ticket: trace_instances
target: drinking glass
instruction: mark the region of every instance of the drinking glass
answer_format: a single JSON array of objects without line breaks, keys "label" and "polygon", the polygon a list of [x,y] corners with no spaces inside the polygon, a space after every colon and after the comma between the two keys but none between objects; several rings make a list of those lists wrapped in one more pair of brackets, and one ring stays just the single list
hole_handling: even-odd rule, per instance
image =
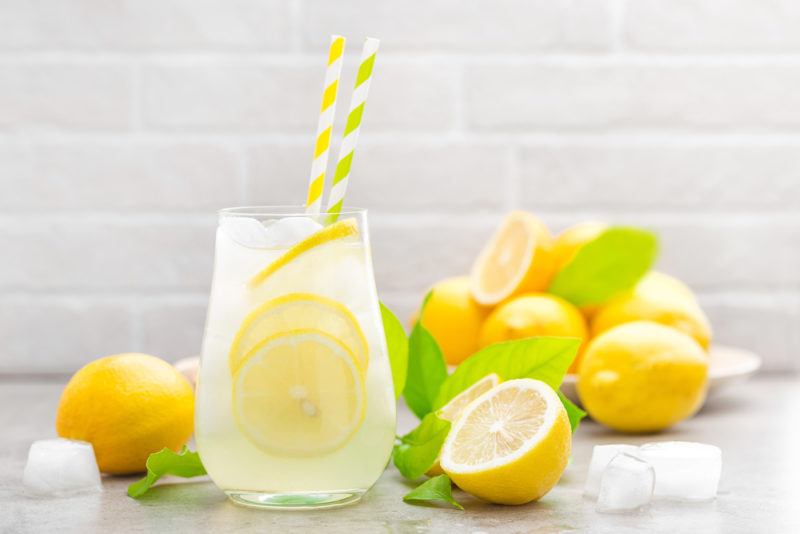
[{"label": "drinking glass", "polygon": [[372,266],[366,210],[346,209],[336,218],[326,213],[308,216],[301,207],[226,208],[219,213],[212,286],[204,336],[196,406],[196,442],[201,459],[214,483],[236,503],[258,507],[311,508],[341,505],[357,501],[378,480],[390,457],[395,431],[395,398]]}]

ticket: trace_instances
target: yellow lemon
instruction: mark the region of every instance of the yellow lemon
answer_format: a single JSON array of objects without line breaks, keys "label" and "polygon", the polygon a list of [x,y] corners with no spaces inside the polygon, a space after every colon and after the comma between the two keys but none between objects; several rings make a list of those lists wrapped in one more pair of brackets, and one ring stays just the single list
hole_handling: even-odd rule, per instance
[{"label": "yellow lemon", "polygon": [[503,382],[471,402],[451,429],[442,449],[441,466],[455,484],[465,491],[489,502],[514,505],[522,504],[539,499],[555,486],[565,469],[571,452],[571,432],[567,414],[555,391],[543,382],[531,379],[517,379]]},{"label": "yellow lemon", "polygon": [[591,320],[591,336],[596,336],[619,324],[639,320],[654,321],[681,330],[695,339],[704,349],[708,349],[712,335],[709,322],[690,289],[676,278],[655,271],[649,273],[630,291],[614,299],[598,311]]},{"label": "yellow lemon", "polygon": [[60,437],[87,441],[92,443],[100,470],[105,473],[124,474],[144,471],[148,455],[165,447],[177,451],[187,442],[193,432],[194,396],[192,387],[184,376],[170,364],[158,358],[143,354],[130,353],[104,357],[87,364],[72,377],[61,396],[56,418],[57,433]]},{"label": "yellow lemon", "polygon": [[[497,374],[491,373],[476,382],[453,398],[444,406],[436,412],[436,416],[451,423],[455,423],[460,417],[463,411],[470,402],[499,384],[500,380]],[[431,477],[443,474],[440,464],[440,457],[437,457],[436,461],[432,467],[425,474]]]},{"label": "yellow lemon", "polygon": [[424,309],[422,323],[434,337],[439,345],[447,362],[452,365],[456,365],[477,351],[479,330],[489,310],[478,304],[471,296],[469,276],[463,276],[445,279],[433,286],[431,296]]},{"label": "yellow lemon", "polygon": [[675,329],[650,321],[637,321],[624,324],[611,329],[591,341],[585,351],[579,371],[577,387],[581,402],[593,419],[618,431],[634,433],[659,431],[689,417],[700,408],[705,397],[708,371],[708,358],[700,345],[691,337]]},{"label": "yellow lemon", "polygon": [[249,282],[251,287],[258,286],[276,272],[306,253],[330,242],[358,237],[359,231],[356,220],[351,218],[339,221],[327,226],[295,244],[281,256],[254,276]]},{"label": "yellow lemon", "polygon": [[234,374],[247,353],[258,343],[281,332],[312,328],[323,331],[346,345],[359,361],[361,370],[366,371],[368,364],[368,345],[362,330],[353,314],[342,304],[337,301],[319,295],[302,293],[290,293],[268,301],[248,314],[234,338],[229,356],[229,367]]},{"label": "yellow lemon", "polygon": [[[498,342],[537,336],[574,337],[584,341],[588,334],[585,319],[575,306],[557,296],[543,293],[523,295],[512,299],[495,308],[482,326],[480,334],[480,343],[482,347]],[[577,369],[579,354],[574,360],[570,370]]]},{"label": "yellow lemon", "polygon": [[494,305],[512,296],[527,292],[543,291],[549,286],[553,272],[552,236],[546,226],[534,215],[521,211],[516,211],[509,214],[482,251],[473,266],[471,274],[473,296],[478,303],[488,306]]},{"label": "yellow lemon", "polygon": [[272,454],[287,456],[309,456],[322,454],[338,449],[352,437],[363,423],[366,407],[366,393],[362,370],[359,361],[347,346],[327,333],[311,329],[279,333],[260,342],[244,357],[233,378],[234,415],[241,430],[254,445]]},{"label": "yellow lemon", "polygon": [[554,269],[556,273],[565,267],[575,256],[583,246],[597,238],[608,226],[604,223],[591,221],[574,225],[561,232],[554,240],[553,252],[554,260]]}]

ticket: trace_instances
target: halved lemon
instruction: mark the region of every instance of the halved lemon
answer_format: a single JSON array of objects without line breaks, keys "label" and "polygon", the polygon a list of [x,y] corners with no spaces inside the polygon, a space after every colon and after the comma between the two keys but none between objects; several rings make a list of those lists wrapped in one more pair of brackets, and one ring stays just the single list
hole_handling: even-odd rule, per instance
[{"label": "halved lemon", "polygon": [[496,373],[490,373],[473,384],[450,400],[447,404],[437,411],[436,415],[441,419],[454,423],[457,421],[468,404],[484,393],[501,383],[499,377]]},{"label": "halved lemon", "polygon": [[[500,380],[497,374],[490,373],[473,384],[450,400],[448,403],[436,412],[437,417],[450,422],[455,423],[461,415],[465,407],[472,401],[481,395],[499,384]],[[444,473],[440,465],[440,455],[434,464],[425,474],[429,476],[436,476]]]},{"label": "halved lemon", "polygon": [[461,489],[487,501],[503,504],[522,504],[541,498],[557,483],[566,467],[571,451],[571,430],[566,412],[555,391],[543,382],[531,379],[517,379],[503,382],[471,402],[451,429],[441,452],[441,467]]},{"label": "halved lemon", "polygon": [[315,329],[328,334],[344,344],[355,356],[362,370],[366,372],[368,364],[368,345],[362,330],[353,314],[340,302],[319,295],[304,293],[291,293],[271,300],[258,307],[245,318],[233,341],[229,355],[230,372],[235,373],[245,356],[260,342],[281,332],[301,329]]},{"label": "halved lemon", "polygon": [[321,331],[308,329],[280,333],[261,342],[248,353],[234,376],[233,399],[235,420],[245,436],[257,447],[272,454],[287,456],[307,456],[324,454],[342,447],[360,428],[365,416],[366,394],[362,371],[353,353],[340,341]]},{"label": "halved lemon", "polygon": [[256,286],[260,284],[277,271],[304,254],[320,246],[333,241],[358,236],[359,231],[356,220],[352,218],[348,218],[334,223],[324,228],[302,240],[294,245],[278,258],[253,277],[250,281],[250,286]]},{"label": "halved lemon", "polygon": [[473,298],[479,303],[485,305],[495,305],[511,296],[526,292],[536,292],[545,290],[550,282],[553,272],[554,259],[552,249],[553,245],[551,234],[545,225],[531,213],[516,211],[509,214],[480,254],[473,266],[471,274]]}]

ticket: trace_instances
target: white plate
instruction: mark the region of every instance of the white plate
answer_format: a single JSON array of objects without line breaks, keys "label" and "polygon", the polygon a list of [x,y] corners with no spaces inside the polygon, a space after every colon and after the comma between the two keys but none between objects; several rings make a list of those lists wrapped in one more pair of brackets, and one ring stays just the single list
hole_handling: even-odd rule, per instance
[{"label": "white plate", "polygon": [[[746,380],[756,372],[762,365],[762,358],[748,350],[721,345],[712,345],[709,354],[709,387],[707,399],[715,397],[732,385]],[[560,390],[572,401],[578,403],[579,401],[576,388],[577,376],[570,374],[565,376]]]}]

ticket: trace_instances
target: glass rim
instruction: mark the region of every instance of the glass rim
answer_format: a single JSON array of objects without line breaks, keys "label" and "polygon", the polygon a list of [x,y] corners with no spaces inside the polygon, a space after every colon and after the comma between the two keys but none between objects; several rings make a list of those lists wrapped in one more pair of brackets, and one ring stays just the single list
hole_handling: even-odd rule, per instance
[{"label": "glass rim", "polygon": [[[321,217],[334,214],[325,210],[318,213],[307,213],[304,205],[255,205],[253,206],[241,206],[224,208],[217,211],[220,216],[248,217],[288,217],[292,216],[305,217]],[[366,208],[352,207],[347,206],[343,208],[336,214],[340,216],[351,215],[361,215],[367,212]]]}]

